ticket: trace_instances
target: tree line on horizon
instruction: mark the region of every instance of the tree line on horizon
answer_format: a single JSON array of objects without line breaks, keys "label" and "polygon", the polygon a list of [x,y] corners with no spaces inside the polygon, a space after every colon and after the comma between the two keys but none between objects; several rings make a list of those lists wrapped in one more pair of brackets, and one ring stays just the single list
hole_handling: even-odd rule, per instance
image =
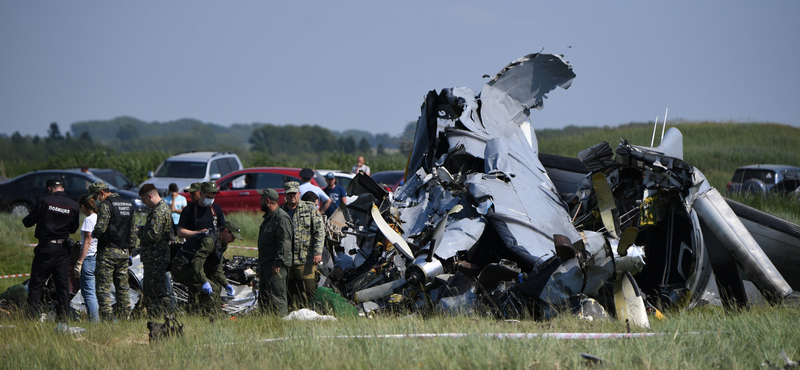
[{"label": "tree line on horizon", "polygon": [[[376,134],[361,130],[333,131],[318,125],[281,125],[257,123],[249,124],[235,124],[229,127],[206,123],[191,118],[161,123],[157,122],[148,123],[131,117],[119,117],[111,120],[88,121],[73,123],[65,134],[56,122],[51,123],[46,136],[30,135],[21,135],[18,131],[9,136],[0,134],[0,176],[11,177],[37,169],[75,168],[85,163],[92,167],[105,167],[116,168],[132,178],[141,178],[148,170],[154,170],[160,161],[173,154],[189,151],[232,151],[238,154],[246,166],[264,165],[285,166],[310,165],[334,157],[340,162],[357,155],[368,155],[376,159],[406,154],[414,135],[415,123],[408,123],[405,132],[398,135]],[[100,166],[98,162],[109,164],[103,157],[134,157],[147,157],[149,162],[162,158],[154,164],[137,165],[123,164]],[[394,158],[389,162],[396,163],[401,160]],[[136,153],[147,153],[141,156]]]}]

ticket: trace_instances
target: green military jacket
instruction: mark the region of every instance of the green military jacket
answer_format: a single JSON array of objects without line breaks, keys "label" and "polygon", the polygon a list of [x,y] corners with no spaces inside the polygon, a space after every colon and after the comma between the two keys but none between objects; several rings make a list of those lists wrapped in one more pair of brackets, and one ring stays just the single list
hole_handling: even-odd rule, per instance
[{"label": "green military jacket", "polygon": [[[94,232],[98,234],[104,234],[107,228],[108,228],[111,217],[111,208],[104,202],[97,202],[97,222],[95,226]],[[105,258],[125,258],[129,257],[129,250],[127,250],[116,248],[105,248],[102,250],[98,249],[98,252]],[[129,239],[129,248],[133,249],[138,242],[137,234],[135,224],[135,217],[131,217],[131,221]],[[113,193],[108,197],[117,196],[119,195],[117,193]]]},{"label": "green military jacket", "polygon": [[163,200],[156,204],[154,208],[149,211],[145,223],[138,232],[138,237],[140,241],[140,247],[144,250],[157,250],[169,248],[171,227],[173,222],[170,208]]},{"label": "green military jacket", "polygon": [[[292,254],[292,265],[300,265],[313,263],[313,257],[317,255],[321,255],[324,247],[325,237],[325,231],[321,216],[318,212],[315,203],[305,201],[301,201],[291,218],[294,231]],[[286,206],[284,205],[284,211]]]},{"label": "green military jacket", "polygon": [[[288,215],[283,209],[279,207],[274,212],[264,214],[262,223],[259,228],[258,247],[259,254],[258,263],[259,267],[269,269],[273,267],[287,267],[292,265],[292,243],[294,232],[291,220]],[[263,266],[271,262],[272,266]]]},{"label": "green military jacket", "polygon": [[224,287],[229,284],[227,279],[223,272],[223,264],[221,260],[215,271],[206,273],[204,266],[208,257],[215,252],[215,240],[210,237],[203,237],[200,242],[200,246],[189,264],[193,272],[192,283],[197,284],[197,283],[201,284],[205,282],[214,282]]}]

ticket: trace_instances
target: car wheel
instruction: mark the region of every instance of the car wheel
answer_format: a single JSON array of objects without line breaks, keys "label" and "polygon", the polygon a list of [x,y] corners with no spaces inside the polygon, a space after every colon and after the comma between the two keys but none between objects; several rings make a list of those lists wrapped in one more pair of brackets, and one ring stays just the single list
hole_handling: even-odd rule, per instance
[{"label": "car wheel", "polygon": [[745,194],[766,194],[766,188],[764,184],[761,180],[752,179],[745,182],[742,186],[742,192]]},{"label": "car wheel", "polygon": [[14,217],[23,217],[27,216],[30,212],[31,211],[31,207],[26,203],[21,202],[13,205],[11,209],[11,215]]}]

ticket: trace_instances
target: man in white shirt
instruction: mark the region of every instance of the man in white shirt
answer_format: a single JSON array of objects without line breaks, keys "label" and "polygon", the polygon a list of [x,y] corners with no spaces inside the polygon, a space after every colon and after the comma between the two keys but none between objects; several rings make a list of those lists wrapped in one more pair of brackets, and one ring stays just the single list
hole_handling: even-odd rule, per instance
[{"label": "man in white shirt", "polygon": [[299,191],[301,198],[304,193],[309,191],[313,191],[317,196],[320,202],[320,206],[319,208],[320,212],[325,213],[325,212],[331,204],[331,199],[321,188],[310,183],[311,178],[314,176],[314,171],[307,168],[303,168],[299,174],[302,179],[302,183],[299,187]]},{"label": "man in white shirt", "polygon": [[365,164],[365,160],[363,156],[359,156],[358,158],[357,156],[357,165],[353,166],[351,172],[356,175],[359,171],[363,171],[366,175],[370,176],[370,168],[366,165]]}]

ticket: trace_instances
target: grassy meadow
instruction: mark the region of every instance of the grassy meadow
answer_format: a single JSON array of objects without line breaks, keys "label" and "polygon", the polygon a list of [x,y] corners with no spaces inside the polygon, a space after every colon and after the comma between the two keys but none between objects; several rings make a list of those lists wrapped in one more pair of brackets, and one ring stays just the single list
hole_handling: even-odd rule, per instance
[{"label": "grassy meadow", "polygon": [[[526,321],[512,322],[497,321],[482,317],[408,317],[340,318],[336,322],[324,321],[310,322],[284,321],[276,317],[253,315],[212,322],[196,316],[179,318],[185,326],[183,336],[149,344],[145,322],[141,319],[108,324],[71,323],[88,329],[80,335],[54,333],[55,324],[23,321],[2,322],[0,341],[0,368],[151,368],[160,369],[193,368],[219,369],[228,368],[278,368],[301,369],[317,368],[376,369],[555,369],[588,367],[579,353],[587,353],[603,359],[608,368],[683,369],[754,369],[766,362],[783,366],[779,356],[782,349],[794,360],[800,355],[800,336],[796,329],[797,309],[785,307],[756,307],[746,312],[726,313],[713,306],[686,312],[667,313],[666,320],[652,322],[650,332],[664,334],[651,338],[562,340],[549,338],[505,339],[485,337],[484,333],[572,333],[576,332],[617,333],[626,332],[621,323],[601,321],[589,322],[567,315],[545,322]],[[357,336],[416,333],[467,333],[461,338],[351,338]]]},{"label": "grassy meadow", "polygon": [[[185,327],[183,336],[149,344],[145,319],[95,324],[77,320],[68,324],[88,329],[81,335],[55,333],[55,322],[38,322],[0,314],[0,369],[79,368],[337,368],[360,369],[387,368],[481,369],[488,368],[538,369],[584,368],[591,365],[579,355],[583,352],[602,358],[608,368],[683,369],[754,369],[768,363],[783,367],[779,354],[783,349],[794,360],[800,359],[800,333],[796,325],[800,309],[788,306],[755,306],[743,311],[728,311],[708,306],[687,311],[665,312],[665,320],[651,319],[651,329],[631,328],[632,332],[664,333],[650,338],[558,340],[553,338],[501,339],[483,336],[487,333],[625,333],[624,323],[605,321],[586,321],[566,314],[545,322],[529,321],[507,322],[481,316],[445,316],[421,317],[377,316],[373,318],[339,318],[334,322],[325,321],[313,322],[284,321],[277,317],[254,315],[211,322],[203,317],[179,316]],[[758,163],[800,164],[800,129],[783,125],[727,123],[677,123],[684,136],[684,159],[699,168],[722,193],[736,166]],[[580,150],[606,140],[615,148],[622,137],[637,145],[649,145],[653,126],[644,124],[607,128],[574,128],[537,131],[540,152],[575,157]],[[29,273],[33,254],[33,228],[25,229],[19,219],[0,213],[0,275]],[[800,224],[800,202],[774,197],[751,196],[734,199]],[[225,216],[241,225],[244,240],[233,243],[238,246],[255,247],[261,213],[236,213]],[[468,333],[464,338],[351,338],[357,336],[422,333]],[[0,278],[0,292],[28,278]],[[256,256],[255,250],[229,249],[225,257],[236,255]]]}]

